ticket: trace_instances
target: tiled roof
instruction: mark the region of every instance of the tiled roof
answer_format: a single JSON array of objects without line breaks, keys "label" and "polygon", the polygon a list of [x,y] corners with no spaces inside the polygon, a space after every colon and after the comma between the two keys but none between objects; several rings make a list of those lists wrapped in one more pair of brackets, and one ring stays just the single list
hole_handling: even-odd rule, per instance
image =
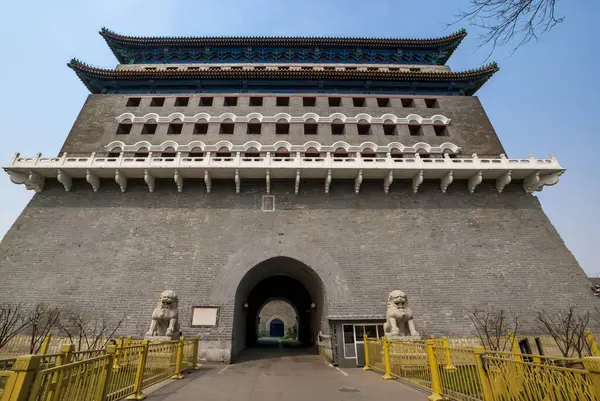
[{"label": "tiled roof", "polygon": [[107,41],[130,46],[207,46],[306,46],[350,46],[373,47],[400,47],[423,48],[439,47],[451,45],[457,46],[467,34],[466,30],[462,29],[448,36],[437,38],[414,39],[400,38],[372,38],[350,37],[137,37],[118,34],[103,27],[100,33]]}]

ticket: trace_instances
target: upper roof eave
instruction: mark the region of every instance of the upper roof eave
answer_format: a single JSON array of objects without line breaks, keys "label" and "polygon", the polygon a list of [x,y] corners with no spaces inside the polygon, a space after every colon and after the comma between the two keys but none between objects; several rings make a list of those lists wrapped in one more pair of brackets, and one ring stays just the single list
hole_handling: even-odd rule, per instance
[{"label": "upper roof eave", "polygon": [[446,48],[449,52],[444,62],[448,59],[467,34],[466,29],[461,29],[447,36],[435,38],[412,39],[408,38],[377,38],[355,37],[268,37],[264,36],[246,37],[141,37],[122,35],[103,27],[99,33],[105,40],[121,64],[127,62],[117,50],[117,46],[123,46],[133,48],[160,46],[168,47],[177,46],[203,47],[208,46],[340,46],[359,46],[367,48],[394,48],[398,47],[424,49]]}]

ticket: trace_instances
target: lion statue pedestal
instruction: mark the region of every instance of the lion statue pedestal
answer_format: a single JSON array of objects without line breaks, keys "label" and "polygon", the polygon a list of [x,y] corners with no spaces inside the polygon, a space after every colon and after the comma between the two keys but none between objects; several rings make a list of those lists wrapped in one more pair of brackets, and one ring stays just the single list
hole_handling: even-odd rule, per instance
[{"label": "lion statue pedestal", "polygon": [[152,318],[150,327],[148,331],[145,335],[145,339],[154,340],[173,340],[179,338],[178,307],[178,298],[175,292],[171,290],[165,290],[160,294],[157,305],[152,314]]},{"label": "lion statue pedestal", "polygon": [[394,290],[389,294],[388,298],[386,316],[386,322],[384,325],[384,331],[388,340],[417,340],[421,338],[415,328],[412,313],[408,306],[407,296],[401,290]]}]

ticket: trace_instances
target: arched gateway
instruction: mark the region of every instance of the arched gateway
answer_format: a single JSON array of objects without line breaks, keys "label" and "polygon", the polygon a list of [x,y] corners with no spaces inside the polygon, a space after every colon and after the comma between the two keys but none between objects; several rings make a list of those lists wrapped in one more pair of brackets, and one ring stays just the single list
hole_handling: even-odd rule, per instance
[{"label": "arched gateway", "polygon": [[258,314],[265,303],[272,299],[280,299],[285,300],[291,304],[297,312],[298,328],[298,340],[307,347],[314,345],[318,332],[323,329],[323,312],[326,301],[325,289],[322,281],[318,274],[310,267],[296,259],[283,256],[276,256],[263,261],[251,268],[240,281],[235,294],[234,319],[232,341],[232,356],[233,360],[245,348],[255,345],[258,337]]}]

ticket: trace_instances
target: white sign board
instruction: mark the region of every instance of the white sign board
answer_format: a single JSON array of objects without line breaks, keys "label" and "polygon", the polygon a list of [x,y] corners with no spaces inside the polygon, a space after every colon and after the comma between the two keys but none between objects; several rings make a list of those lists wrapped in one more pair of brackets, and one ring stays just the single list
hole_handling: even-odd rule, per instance
[{"label": "white sign board", "polygon": [[193,307],[192,318],[192,326],[216,326],[217,322],[218,308],[214,307]]}]

